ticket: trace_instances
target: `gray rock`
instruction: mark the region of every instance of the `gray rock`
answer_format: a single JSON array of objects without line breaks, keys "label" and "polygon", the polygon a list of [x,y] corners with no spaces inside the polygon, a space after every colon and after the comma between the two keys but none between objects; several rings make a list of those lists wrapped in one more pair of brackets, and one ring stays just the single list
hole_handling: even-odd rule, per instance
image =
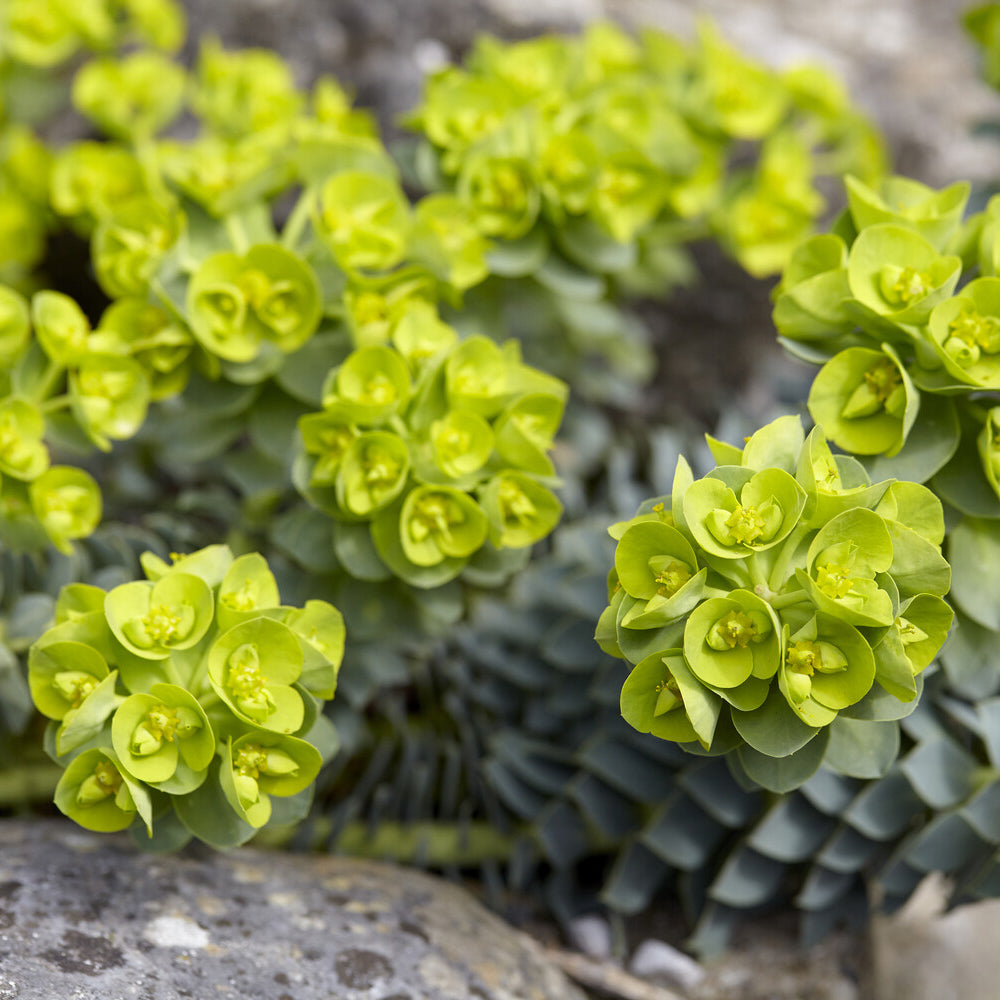
[{"label": "gray rock", "polygon": [[992,899],[959,906],[945,913],[954,886],[938,872],[925,877],[905,905],[891,916],[875,914],[870,930],[876,996],[881,1000],[994,1000],[1000,991],[1000,951],[997,932],[1000,919],[1000,900]]},{"label": "gray rock", "polygon": [[683,952],[660,940],[647,939],[638,946],[629,963],[629,972],[639,978],[662,980],[687,992],[698,986],[705,979],[705,971],[698,962]]},{"label": "gray rock", "polygon": [[609,922],[603,917],[596,915],[586,915],[571,921],[567,929],[567,935],[572,946],[578,951],[593,959],[605,959],[610,958],[612,949],[612,932]]},{"label": "gray rock", "polygon": [[462,889],[417,872],[371,862],[325,856],[274,854],[253,850],[160,857],[139,854],[125,839],[84,833],[67,822],[0,821],[0,1000],[173,1000],[184,997],[258,1000],[582,1000],[582,994],[542,957],[539,945],[486,911]]}]

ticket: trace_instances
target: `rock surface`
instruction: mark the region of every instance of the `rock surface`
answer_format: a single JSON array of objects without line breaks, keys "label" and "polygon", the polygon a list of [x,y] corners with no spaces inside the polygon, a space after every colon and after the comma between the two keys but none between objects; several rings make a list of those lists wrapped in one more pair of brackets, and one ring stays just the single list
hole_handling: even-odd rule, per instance
[{"label": "rock surface", "polygon": [[176,998],[265,1000],[582,1000],[582,994],[542,957],[539,946],[486,911],[463,890],[420,873],[370,862],[323,856],[278,855],[247,849],[231,853],[159,857],[140,854],[123,838],[88,834],[63,821],[29,822],[6,820],[0,823],[0,1000],[172,1000]]}]

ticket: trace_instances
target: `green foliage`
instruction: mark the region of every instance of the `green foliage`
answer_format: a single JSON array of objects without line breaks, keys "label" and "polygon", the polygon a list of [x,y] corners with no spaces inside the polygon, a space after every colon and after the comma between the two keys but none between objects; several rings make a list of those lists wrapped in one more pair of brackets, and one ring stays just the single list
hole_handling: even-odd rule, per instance
[{"label": "green foliage", "polygon": [[227,547],[218,545],[167,562],[151,551],[141,557],[147,580],[122,583],[107,592],[97,586],[68,585],[56,601],[54,623],[30,647],[27,675],[35,707],[50,720],[45,745],[64,770],[54,793],[57,807],[81,825],[93,830],[144,829],[149,839],[135,838],[155,851],[163,840],[173,846],[193,836],[220,848],[246,841],[272,818],[271,797],[293,798],[299,815],[308,807],[308,791],[326,755],[336,750],[335,733],[319,713],[323,701],[333,696],[344,645],[343,620],[333,605],[311,600],[303,610],[281,604],[275,579],[260,555],[235,558]]},{"label": "green foliage", "polygon": [[[987,702],[977,729],[963,701],[997,693],[988,655],[995,616],[975,582],[990,577],[997,472],[988,407],[969,436],[948,382],[988,391],[996,254],[981,248],[983,278],[956,284],[996,221],[959,229],[966,191],[959,185],[935,197],[899,178],[874,186],[883,164],[878,136],[823,71],[772,72],[741,57],[706,26],[693,46],[650,31],[636,40],[605,24],[573,39],[478,43],[466,67],[436,73],[411,121],[425,138],[400,168],[333,78],[302,91],[279,56],[202,41],[191,70],[168,57],[183,41],[183,15],[166,0],[0,2],[0,277],[29,282],[53,223],[89,240],[94,277],[111,303],[89,317],[65,294],[0,289],[0,560],[6,589],[0,604],[0,751],[27,755],[32,725],[28,692],[48,722],[44,746],[62,769],[55,804],[90,829],[129,829],[143,847],[167,851],[194,837],[221,848],[304,819],[321,764],[320,803],[295,835],[300,841],[442,866],[480,865],[490,885],[498,864],[522,888],[544,869],[552,905],[569,914],[588,858],[608,861],[602,898],[619,911],[638,910],[673,876],[710,942],[734,910],[767,902],[792,883],[789,866],[812,864],[800,901],[820,925],[856,896],[865,860],[845,869],[834,839],[887,841],[912,832],[900,869],[881,869],[891,895],[905,895],[907,870],[972,855],[992,785],[976,768],[995,741]],[[737,448],[710,441],[719,467],[699,479],[681,462],[661,515],[653,505],[619,527],[618,592],[598,631],[603,644],[636,664],[630,676],[591,640],[607,600],[608,538],[576,525],[555,536],[550,553],[510,583],[562,515],[610,502],[622,518],[651,490],[631,476],[632,452],[603,439],[597,414],[574,408],[558,450],[568,386],[551,374],[571,373],[573,394],[635,406],[635,386],[653,364],[639,321],[618,305],[623,296],[659,296],[694,273],[685,246],[712,236],[753,275],[775,273],[826,206],[816,182],[849,167],[852,222],[793,254],[777,310],[812,353],[841,357],[812,400],[829,438],[868,456],[870,471],[784,419]],[[986,474],[964,501],[970,517],[951,534],[961,632],[934,666],[951,621],[940,505],[908,479],[915,464],[949,462],[941,482],[982,461]],[[46,150],[28,129],[67,101],[105,140]],[[901,781],[919,801],[889,835],[870,799],[903,797]],[[100,529],[99,480],[110,515],[155,529]],[[639,466],[665,468],[663,440],[652,435]],[[981,354],[972,361],[959,343],[970,328]],[[56,462],[67,449],[97,475]],[[16,658],[35,639],[26,682]],[[911,328],[928,325],[918,358]],[[526,364],[510,332],[529,338]],[[914,377],[914,359],[939,375]]]},{"label": "green foliage", "polygon": [[[593,25],[579,38],[551,37],[508,45],[490,37],[479,40],[465,68],[447,67],[429,78],[423,102],[408,119],[426,140],[417,161],[430,188],[451,187],[472,206],[483,232],[494,237],[516,241],[538,225],[575,259],[574,244],[591,233],[633,247],[631,268],[640,254],[654,261],[658,242],[670,239],[666,221],[696,220],[730,241],[729,247],[754,274],[773,273],[823,208],[823,199],[812,186],[815,172],[857,168],[874,177],[881,169],[879,147],[870,126],[850,105],[835,80],[814,67],[780,74],[742,57],[705,22],[693,46],[649,29],[635,40],[610,24]],[[758,142],[758,161],[750,166],[731,166],[731,154],[738,141]],[[818,147],[834,157],[819,169]]]}]

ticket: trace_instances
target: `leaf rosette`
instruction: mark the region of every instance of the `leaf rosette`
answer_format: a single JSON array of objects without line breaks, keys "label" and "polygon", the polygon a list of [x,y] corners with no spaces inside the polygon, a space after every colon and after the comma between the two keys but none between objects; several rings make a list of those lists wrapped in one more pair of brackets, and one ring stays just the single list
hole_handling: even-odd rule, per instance
[{"label": "leaf rosette", "polygon": [[101,493],[95,480],[84,470],[66,466],[52,466],[30,483],[29,490],[31,508],[45,532],[56,548],[65,553],[72,552],[71,540],[90,536],[100,522],[102,507]]},{"label": "leaf rosette", "polygon": [[266,560],[258,553],[248,553],[232,561],[219,585],[216,611],[218,626],[224,631],[250,618],[259,617],[262,611],[278,608],[281,602],[277,583]]},{"label": "leaf rosette", "polygon": [[144,296],[166,253],[177,242],[183,227],[183,218],[176,208],[160,199],[143,196],[123,203],[97,225],[92,238],[92,258],[98,282],[106,293],[116,299],[128,296]]},{"label": "leaf rosette", "polygon": [[126,139],[147,139],[169,125],[182,110],[185,95],[186,75],[184,68],[158,52],[138,51],[120,59],[102,58],[92,60],[79,70],[73,82],[73,102],[76,108],[111,136]]},{"label": "leaf rosette", "polygon": [[779,669],[782,650],[781,631],[771,606],[750,591],[734,590],[725,598],[710,598],[697,605],[685,622],[683,644],[685,659],[693,674],[703,683],[741,710],[750,711],[760,706],[766,698],[770,680]]},{"label": "leaf rosette", "polygon": [[434,463],[444,476],[455,480],[474,475],[483,468],[493,451],[495,440],[494,430],[484,418],[471,411],[453,410],[431,424],[429,431],[429,439]]},{"label": "leaf rosette", "polygon": [[562,504],[551,491],[531,476],[515,470],[508,470],[491,479],[480,491],[482,507],[488,520],[490,539],[497,548],[524,548],[544,538],[554,529],[562,514]]},{"label": "leaf rosette", "polygon": [[190,375],[192,350],[196,344],[189,331],[177,322],[163,309],[140,298],[126,297],[117,300],[106,310],[91,338],[92,346],[98,352],[129,356],[141,365],[149,380],[150,399],[156,401],[179,394],[187,384]]},{"label": "leaf rosette", "polygon": [[405,441],[396,434],[386,431],[370,431],[354,437],[346,449],[337,469],[335,487],[338,504],[347,514],[362,518],[369,518],[395,500],[405,487],[410,469],[409,450]]},{"label": "leaf rosette", "polygon": [[85,235],[90,235],[97,223],[114,213],[118,206],[134,198],[150,194],[145,174],[137,158],[125,148],[107,143],[80,142],[69,145],[57,153],[53,164],[51,178],[51,196],[52,206],[58,214],[73,221],[75,227]]},{"label": "leaf rosette", "polygon": [[948,373],[960,383],[983,389],[1000,389],[1000,277],[983,277],[969,282],[959,293],[936,306],[928,318],[928,334],[937,354]]},{"label": "leaf rosette", "polygon": [[457,489],[446,486],[425,485],[416,487],[405,496],[398,518],[398,532],[404,555],[417,566],[434,566],[448,559],[466,559],[484,544],[488,531],[487,515],[471,496]]},{"label": "leaf rosette", "polygon": [[780,544],[790,533],[798,521],[806,501],[805,492],[790,474],[780,469],[767,469],[750,475],[740,489],[739,495],[722,480],[709,477],[694,482],[683,495],[684,518],[697,542],[705,551],[725,559],[739,559]]},{"label": "leaf rosette", "polygon": [[820,728],[832,723],[839,711],[857,703],[871,690],[876,674],[875,656],[867,639],[855,628],[840,618],[819,612],[793,631],[786,623],[783,660],[779,674],[779,688],[793,711],[809,726]]},{"label": "leaf rosette", "polygon": [[29,656],[28,677],[32,697],[38,710],[48,718],[61,721],[72,711],[79,708],[89,696],[109,674],[108,664],[99,651],[86,643],[68,640],[59,640],[43,646],[34,645]]},{"label": "leaf rosette", "polygon": [[215,604],[211,588],[199,576],[175,570],[155,581],[136,581],[120,585],[109,592],[105,602],[105,609],[109,625],[118,641],[128,650],[143,659],[158,660],[166,659],[173,651],[188,649],[197,644],[207,633],[213,621]]},{"label": "leaf rosette", "polygon": [[635,602],[622,619],[623,626],[634,628],[653,627],[670,623],[692,610],[701,599],[708,568],[700,568],[695,550],[679,530],[663,522],[651,520],[631,524],[619,540],[615,555],[615,570],[622,589]]},{"label": "leaf rosette", "polygon": [[304,718],[304,707],[301,695],[293,686],[302,673],[303,653],[298,638],[285,624],[268,618],[254,618],[236,625],[217,638],[208,652],[208,675],[212,688],[234,714],[246,723],[274,732],[288,734],[296,732],[301,726]]},{"label": "leaf rosette", "polygon": [[208,767],[215,755],[215,737],[207,715],[195,697],[184,688],[171,684],[154,684],[148,694],[140,693],[132,694],[118,707],[112,720],[111,733],[112,744],[123,769],[136,779],[154,786],[167,782],[176,777],[180,766],[185,773],[184,788],[190,788],[192,780],[198,783],[207,776]]},{"label": "leaf rosette", "polygon": [[920,396],[904,366],[888,344],[880,350],[853,346],[840,352],[823,366],[813,381],[808,400],[810,414],[831,441],[848,452],[861,455],[884,454],[891,457],[902,449],[918,415]]},{"label": "leaf rosette", "polygon": [[834,234],[823,234],[802,240],[792,251],[775,294],[774,323],[783,336],[797,340],[814,341],[832,340],[851,332],[856,323],[846,304],[851,298],[847,269],[848,249],[843,240]]},{"label": "leaf rosette", "polygon": [[57,785],[54,798],[56,806],[67,816],[86,829],[101,832],[113,832],[126,829],[139,817],[148,829],[152,830],[152,804],[149,791],[125,772],[113,751],[106,748],[93,748],[83,752],[68,764]]},{"label": "leaf rosette", "polygon": [[264,344],[271,344],[284,354],[297,350],[313,335],[321,319],[322,297],[318,282],[310,266],[298,256],[277,244],[259,244],[250,248],[245,255],[229,252],[218,253],[203,261],[191,280],[187,294],[187,311],[192,330],[199,343],[209,352],[227,361],[248,362],[256,359]]},{"label": "leaf rosette", "polygon": [[350,423],[377,425],[403,410],[409,400],[412,390],[410,373],[403,358],[391,348],[382,344],[359,348],[351,353],[342,365],[332,371],[324,387],[323,400],[324,409],[334,410]]},{"label": "leaf rosette", "polygon": [[925,322],[932,309],[951,295],[960,277],[962,266],[960,258],[953,255],[942,255],[926,240],[911,230],[889,224],[878,224],[863,228],[851,246],[848,262],[848,280],[851,292],[860,307],[858,311],[861,325],[872,322],[876,331],[883,327],[878,318],[895,325],[911,325]]},{"label": "leaf rosette", "polygon": [[857,229],[885,223],[912,229],[941,252],[959,227],[970,193],[970,183],[959,182],[939,191],[912,179],[899,176],[884,177],[873,185],[866,184],[850,174],[844,178],[850,212]]},{"label": "leaf rosette", "polygon": [[826,613],[852,624],[873,626],[888,625],[893,619],[895,611],[892,596],[879,586],[876,576],[889,570],[893,561],[893,544],[889,529],[883,518],[873,511],[858,509],[846,511],[832,519],[818,532],[808,548],[806,570],[797,570],[798,579],[807,587],[816,606]]},{"label": "leaf rosette", "polygon": [[331,176],[320,190],[316,224],[320,235],[327,243],[341,266],[349,270],[388,270],[401,262],[406,252],[412,222],[409,204],[397,182],[389,177],[357,171],[344,171]]},{"label": "leaf rosette", "polygon": [[139,431],[145,421],[151,397],[150,380],[141,364],[130,358],[109,354],[90,353],[70,371],[69,380],[70,405],[79,425],[86,435],[103,451],[111,450],[111,439],[124,440],[131,438]]},{"label": "leaf rosette", "polygon": [[243,735],[223,745],[220,781],[226,799],[237,814],[256,829],[265,825],[271,817],[272,807],[269,796],[287,797],[301,792],[314,781],[322,764],[322,757],[314,747],[304,740],[268,733],[254,733]]},{"label": "leaf rosette", "polygon": [[45,419],[38,407],[24,400],[13,397],[0,401],[0,472],[17,479],[27,481],[35,480],[49,468],[49,452],[43,440],[45,432]]},{"label": "leaf rosette", "polygon": [[34,331],[40,345],[51,360],[59,364],[68,365],[76,364],[86,359],[91,328],[89,321],[75,301],[68,296],[52,291],[41,291],[32,298],[31,308]]},{"label": "leaf rosette", "polygon": [[711,744],[721,708],[721,700],[718,695],[700,683],[688,667],[680,649],[674,649],[650,654],[634,667],[622,686],[621,709],[624,719],[639,732],[650,733],[660,738],[680,743],[700,742],[705,748]]},{"label": "leaf rosette", "polygon": [[477,153],[467,159],[458,178],[456,189],[459,197],[471,207],[481,232],[488,237],[515,240],[525,235],[536,222],[541,208],[541,192],[535,170],[528,160],[517,155]]}]

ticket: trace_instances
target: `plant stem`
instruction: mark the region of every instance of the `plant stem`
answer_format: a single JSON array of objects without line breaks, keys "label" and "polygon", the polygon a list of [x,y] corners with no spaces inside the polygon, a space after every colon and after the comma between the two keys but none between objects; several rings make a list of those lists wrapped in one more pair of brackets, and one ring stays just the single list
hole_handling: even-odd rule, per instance
[{"label": "plant stem", "polygon": [[230,214],[225,217],[224,222],[226,233],[236,253],[242,256],[249,250],[250,242],[242,221],[236,214]]},{"label": "plant stem", "polygon": [[65,371],[65,366],[54,361],[49,361],[44,373],[38,384],[35,388],[33,395],[36,402],[40,404],[45,401]]},{"label": "plant stem", "polygon": [[795,604],[803,602],[809,599],[809,593],[804,589],[800,589],[789,593],[775,596],[770,598],[769,602],[772,608],[776,611]]},{"label": "plant stem", "polygon": [[[387,822],[378,824],[374,829],[365,822],[350,822],[342,828],[336,843],[338,853],[359,857],[388,859],[401,863],[422,863],[434,866],[447,865],[470,867],[492,860],[503,861],[511,856],[516,842],[521,839],[518,835],[501,833],[486,822],[456,823],[427,821],[411,823]],[[313,823],[311,842],[314,847],[323,846],[332,831],[332,822],[321,817]],[[284,839],[279,829],[256,839],[258,844],[279,847]]]},{"label": "plant stem", "polygon": [[50,398],[39,405],[43,413],[48,413],[65,407],[71,404],[71,394],[63,394]]},{"label": "plant stem", "polygon": [[755,551],[747,560],[747,564],[750,574],[752,582],[755,586],[766,591],[768,586],[766,577],[758,562],[758,555]]},{"label": "plant stem", "polygon": [[293,249],[300,239],[309,221],[313,205],[315,192],[313,186],[306,186],[302,192],[287,219],[282,233],[281,240],[282,245],[289,249]]},{"label": "plant stem", "polygon": [[809,534],[810,530],[800,524],[794,528],[782,546],[779,554],[772,568],[769,583],[769,590],[779,590],[786,584],[789,573],[789,566],[796,555],[802,541]]}]

